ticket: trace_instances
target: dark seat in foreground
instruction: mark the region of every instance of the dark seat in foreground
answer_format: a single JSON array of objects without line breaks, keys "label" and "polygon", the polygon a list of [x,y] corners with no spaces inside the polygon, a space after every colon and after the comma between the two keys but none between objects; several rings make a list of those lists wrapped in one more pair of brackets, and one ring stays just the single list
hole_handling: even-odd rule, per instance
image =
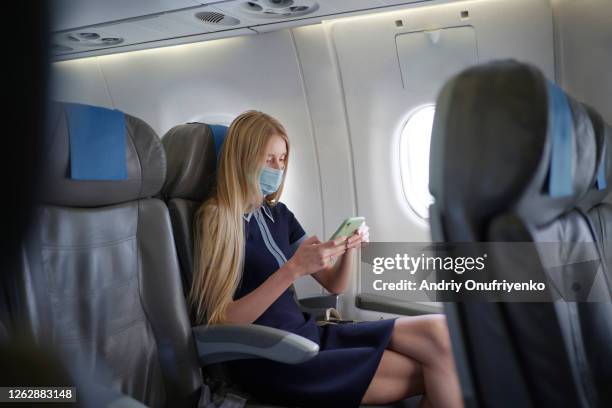
[{"label": "dark seat in foreground", "polygon": [[[500,279],[515,274],[548,279],[551,292],[558,290],[564,295],[553,302],[521,302],[495,303],[477,302],[446,304],[447,314],[467,406],[610,407],[611,330],[612,310],[609,268],[601,267],[602,252],[598,246],[609,238],[601,231],[596,235],[583,209],[587,209],[596,218],[608,210],[597,205],[607,193],[605,178],[611,180],[612,172],[599,172],[604,142],[602,127],[593,121],[594,113],[548,82],[536,68],[507,60],[468,69],[446,84],[438,99],[431,149],[430,188],[436,200],[430,211],[433,241],[532,243],[529,247],[492,265],[492,274]],[[589,204],[583,200],[597,190]]]}]

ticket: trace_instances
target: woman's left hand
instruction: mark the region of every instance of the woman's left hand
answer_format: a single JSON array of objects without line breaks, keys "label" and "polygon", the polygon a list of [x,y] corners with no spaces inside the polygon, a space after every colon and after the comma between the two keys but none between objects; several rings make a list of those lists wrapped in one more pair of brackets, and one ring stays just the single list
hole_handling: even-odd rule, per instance
[{"label": "woman's left hand", "polygon": [[369,241],[369,228],[365,223],[358,228],[352,236],[348,237],[344,244],[346,249],[354,248],[358,248],[366,245]]}]

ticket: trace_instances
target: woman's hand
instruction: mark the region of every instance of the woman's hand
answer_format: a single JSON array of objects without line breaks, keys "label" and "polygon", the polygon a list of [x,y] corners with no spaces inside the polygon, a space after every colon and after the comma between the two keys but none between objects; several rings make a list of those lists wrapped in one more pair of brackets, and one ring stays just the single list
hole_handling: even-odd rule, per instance
[{"label": "woman's hand", "polygon": [[345,249],[358,248],[364,246],[366,246],[369,241],[369,228],[365,223],[357,229],[352,236],[349,237],[344,241]]},{"label": "woman's hand", "polygon": [[293,256],[287,262],[296,273],[298,277],[309,275],[319,271],[327,267],[330,260],[343,254],[346,250],[345,245],[343,240],[329,241],[322,243],[315,235],[305,240],[298,248]]}]

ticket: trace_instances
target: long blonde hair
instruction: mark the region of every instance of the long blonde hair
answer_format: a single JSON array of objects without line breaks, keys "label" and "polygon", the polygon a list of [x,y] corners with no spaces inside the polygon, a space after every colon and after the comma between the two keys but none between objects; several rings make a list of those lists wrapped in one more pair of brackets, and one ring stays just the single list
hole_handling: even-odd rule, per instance
[{"label": "long blonde hair", "polygon": [[[285,129],[276,119],[264,113],[256,111],[247,111],[236,118],[229,127],[220,155],[216,188],[212,196],[202,204],[195,214],[194,223],[194,277],[188,299],[195,316],[196,323],[219,324],[226,322],[226,312],[242,276],[245,243],[243,227],[243,214],[253,211],[265,200],[273,206],[278,201],[283,191],[289,154],[289,143]],[[259,175],[265,164],[266,149],[268,142],[274,135],[279,135],[285,140],[287,151],[283,180],[277,192],[263,197],[259,185]]]}]

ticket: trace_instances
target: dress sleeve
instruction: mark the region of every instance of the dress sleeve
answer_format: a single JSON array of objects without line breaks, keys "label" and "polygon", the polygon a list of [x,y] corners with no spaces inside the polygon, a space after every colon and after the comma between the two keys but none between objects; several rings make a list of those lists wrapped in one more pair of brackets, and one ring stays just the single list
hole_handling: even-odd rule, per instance
[{"label": "dress sleeve", "polygon": [[306,233],[299,222],[291,211],[287,209],[288,217],[288,229],[289,235],[290,253],[288,257],[292,256],[300,245],[307,237]]}]

